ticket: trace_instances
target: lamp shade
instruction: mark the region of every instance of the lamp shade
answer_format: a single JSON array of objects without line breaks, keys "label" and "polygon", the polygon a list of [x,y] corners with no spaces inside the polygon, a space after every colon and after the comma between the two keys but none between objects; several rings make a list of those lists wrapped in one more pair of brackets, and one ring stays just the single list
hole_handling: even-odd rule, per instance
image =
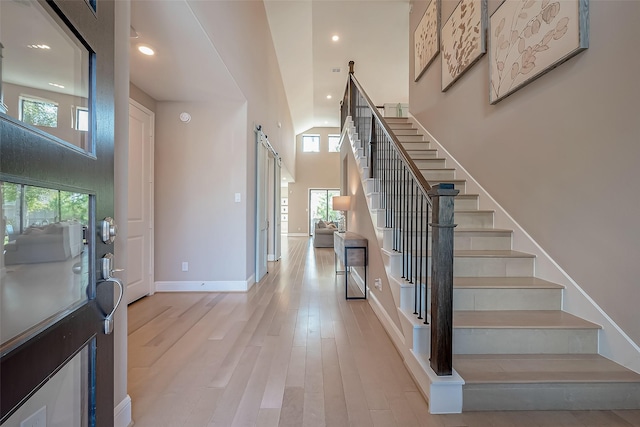
[{"label": "lamp shade", "polygon": [[345,211],[350,210],[351,200],[351,196],[336,196],[332,197],[332,209],[335,211]]}]

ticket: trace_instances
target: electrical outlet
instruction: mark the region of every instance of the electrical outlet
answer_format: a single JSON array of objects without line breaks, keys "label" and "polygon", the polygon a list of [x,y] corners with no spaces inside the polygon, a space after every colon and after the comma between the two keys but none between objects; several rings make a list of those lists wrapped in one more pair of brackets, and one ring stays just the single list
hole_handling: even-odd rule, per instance
[{"label": "electrical outlet", "polygon": [[46,427],[46,406],[44,406],[36,412],[31,415],[20,423],[20,427]]},{"label": "electrical outlet", "polygon": [[377,290],[382,291],[382,282],[380,278],[376,278],[374,281],[374,285]]},{"label": "electrical outlet", "polygon": [[182,264],[181,268],[183,272],[187,272],[189,270],[189,266],[188,262],[184,261],[186,262],[182,262]]}]

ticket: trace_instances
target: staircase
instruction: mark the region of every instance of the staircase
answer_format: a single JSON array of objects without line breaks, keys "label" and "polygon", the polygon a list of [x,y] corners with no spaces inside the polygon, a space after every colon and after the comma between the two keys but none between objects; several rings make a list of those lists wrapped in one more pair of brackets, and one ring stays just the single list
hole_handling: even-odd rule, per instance
[{"label": "staircase", "polygon": [[[455,199],[454,264],[453,368],[465,382],[462,388],[462,410],[569,410],[592,409],[640,409],[640,375],[598,355],[598,341],[600,326],[562,311],[562,286],[535,277],[535,256],[512,249],[512,230],[494,229],[494,211],[479,210],[479,195],[466,193],[466,181],[457,179],[455,169],[447,167],[446,161],[406,118],[386,118],[386,122],[431,186],[442,182],[453,183],[460,192]],[[374,182],[368,176],[365,146],[352,129],[350,138],[355,156],[361,170],[362,181],[395,303],[397,308],[408,353],[418,361],[419,369],[429,370],[430,329],[414,313],[415,287],[402,278],[402,254],[392,250],[392,230],[384,227],[386,210],[380,208],[380,195],[374,191]],[[413,262],[424,263],[429,272],[429,252],[421,253],[416,250]],[[425,375],[415,372],[413,376]]]}]

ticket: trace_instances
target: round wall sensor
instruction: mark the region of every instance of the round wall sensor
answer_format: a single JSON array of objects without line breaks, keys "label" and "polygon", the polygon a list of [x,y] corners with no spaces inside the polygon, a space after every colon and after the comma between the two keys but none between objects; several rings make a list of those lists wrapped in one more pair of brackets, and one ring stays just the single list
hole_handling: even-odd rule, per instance
[{"label": "round wall sensor", "polygon": [[182,112],[179,116],[180,121],[186,123],[190,122],[191,118],[191,116],[190,114],[186,112]]}]

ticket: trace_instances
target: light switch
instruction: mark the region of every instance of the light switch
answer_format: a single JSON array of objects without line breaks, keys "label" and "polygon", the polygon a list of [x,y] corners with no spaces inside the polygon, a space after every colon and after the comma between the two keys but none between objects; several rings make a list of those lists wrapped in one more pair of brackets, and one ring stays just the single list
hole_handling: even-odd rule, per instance
[{"label": "light switch", "polygon": [[236,203],[240,203],[241,201],[241,193],[235,193],[235,201]]}]

